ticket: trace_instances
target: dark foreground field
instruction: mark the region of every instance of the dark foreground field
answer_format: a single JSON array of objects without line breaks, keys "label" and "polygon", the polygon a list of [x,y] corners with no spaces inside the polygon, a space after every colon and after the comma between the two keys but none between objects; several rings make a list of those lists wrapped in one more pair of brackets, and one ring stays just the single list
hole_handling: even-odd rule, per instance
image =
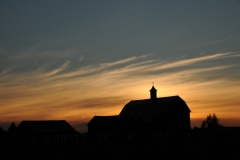
[{"label": "dark foreground field", "polygon": [[56,158],[65,159],[122,159],[162,159],[160,158],[169,159],[175,158],[182,159],[211,159],[209,158],[218,159],[240,159],[240,138],[230,138],[196,138],[176,140],[163,140],[159,141],[129,142],[117,142],[95,143],[85,143],[66,146],[60,145],[51,146],[49,145],[34,145],[28,146],[6,145],[1,145],[0,153],[1,153],[0,159],[18,159],[22,158],[27,159],[58,159]]}]

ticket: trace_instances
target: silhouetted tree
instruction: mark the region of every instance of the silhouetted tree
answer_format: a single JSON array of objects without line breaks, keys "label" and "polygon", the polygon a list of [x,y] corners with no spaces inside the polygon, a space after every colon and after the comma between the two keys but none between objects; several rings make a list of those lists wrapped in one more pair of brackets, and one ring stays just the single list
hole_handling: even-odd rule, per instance
[{"label": "silhouetted tree", "polygon": [[214,129],[222,126],[223,125],[219,124],[219,120],[214,112],[213,115],[209,114],[206,119],[206,120],[202,122],[201,128],[206,129]]}]

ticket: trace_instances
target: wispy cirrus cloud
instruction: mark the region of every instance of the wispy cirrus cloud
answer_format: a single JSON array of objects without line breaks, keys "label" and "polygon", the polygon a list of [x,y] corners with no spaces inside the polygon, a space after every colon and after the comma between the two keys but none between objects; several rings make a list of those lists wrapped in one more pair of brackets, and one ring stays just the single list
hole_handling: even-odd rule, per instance
[{"label": "wispy cirrus cloud", "polygon": [[195,45],[188,47],[183,48],[185,49],[189,49],[201,47],[212,45],[223,42],[229,39],[230,39],[230,37],[226,37],[228,38],[225,38],[214,41],[206,43]]},{"label": "wispy cirrus cloud", "polygon": [[[168,69],[186,66],[202,62],[207,61],[223,58],[227,58],[236,57],[240,56],[240,54],[236,54],[231,52],[228,52],[224,53],[220,53],[193,58],[180,60],[171,62],[167,61],[151,60],[141,61],[137,61],[134,63],[132,63],[108,70],[107,73],[111,74],[112,75],[114,74],[119,75],[123,73],[128,76],[133,75],[139,74],[139,75],[143,74],[144,75],[149,73],[153,71],[160,71]],[[88,75],[103,71],[106,72],[105,69],[122,64],[123,64],[137,60],[140,60],[145,58],[149,56],[150,55],[144,55],[142,56],[136,57],[132,57],[125,59],[113,62],[107,63],[103,63],[99,65],[95,65],[89,66],[84,67],[72,72],[60,75],[55,78],[68,78],[82,76]]]},{"label": "wispy cirrus cloud", "polygon": [[[91,65],[83,67],[80,68],[71,72],[64,74],[60,75],[57,77],[55,78],[71,78],[81,76],[88,76],[90,75],[98,72],[98,73],[110,68],[111,67],[118,66],[116,65],[121,65],[134,61],[146,58],[146,57],[150,56],[149,54],[147,55],[137,56],[131,57],[124,59],[112,62],[105,63],[101,63],[97,65]],[[142,64],[147,62],[143,62],[139,63],[136,64]],[[130,64],[129,64],[127,65],[132,65]],[[124,66],[120,67],[121,68]]]},{"label": "wispy cirrus cloud", "polygon": [[177,67],[185,66],[201,62],[211,60],[230,57],[240,56],[240,54],[234,54],[234,52],[226,52],[224,53],[219,53],[211,55],[209,55],[193,58],[181,60],[169,63],[166,63],[161,65],[157,67],[155,67],[155,70],[164,69],[176,68]]},{"label": "wispy cirrus cloud", "polygon": [[113,62],[108,63],[104,63],[100,64],[101,67],[106,68],[111,67],[117,65],[123,64],[129,62],[139,59],[142,59],[147,57],[151,55],[149,53],[148,55],[144,55],[136,57],[136,56],[120,60]]},{"label": "wispy cirrus cloud", "polygon": [[60,72],[64,70],[68,67],[69,67],[70,61],[67,61],[59,67],[50,71],[47,72],[42,76],[45,77],[51,76]]}]

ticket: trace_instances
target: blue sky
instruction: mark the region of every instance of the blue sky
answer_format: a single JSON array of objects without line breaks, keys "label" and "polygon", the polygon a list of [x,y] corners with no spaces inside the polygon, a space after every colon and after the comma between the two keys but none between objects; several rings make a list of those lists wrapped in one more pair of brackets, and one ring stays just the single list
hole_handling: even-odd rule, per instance
[{"label": "blue sky", "polygon": [[[205,118],[207,114],[214,112],[221,117],[226,119],[237,118],[240,112],[239,89],[240,75],[239,71],[240,53],[240,0],[234,0],[208,0],[197,1],[185,0],[179,1],[175,0],[169,1],[165,0],[159,1],[152,0],[124,1],[85,1],[81,0],[75,1],[56,0],[40,1],[13,1],[1,0],[0,5],[0,98],[0,121],[3,126],[13,121],[19,122],[23,119],[65,119],[77,126],[83,126],[78,130],[82,130],[91,117],[97,114],[101,115],[118,114],[123,106],[132,99],[141,99],[149,97],[149,91],[153,81],[158,91],[158,96],[164,96],[179,95],[186,101],[192,111],[192,118]],[[240,121],[233,124],[238,126]]]}]

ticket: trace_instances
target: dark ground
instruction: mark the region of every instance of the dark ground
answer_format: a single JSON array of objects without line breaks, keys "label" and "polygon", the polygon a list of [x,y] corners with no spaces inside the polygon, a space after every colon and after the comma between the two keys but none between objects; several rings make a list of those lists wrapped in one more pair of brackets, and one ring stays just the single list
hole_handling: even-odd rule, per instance
[{"label": "dark ground", "polygon": [[28,145],[23,146],[17,145],[5,145],[1,144],[0,151],[0,159],[58,159],[56,158],[63,159],[119,159],[153,159],[162,159],[160,158],[169,159],[211,159],[240,159],[240,137],[230,137],[226,138],[193,138],[177,140],[163,140],[155,141],[133,142],[121,142],[89,143],[85,142],[80,144],[68,145],[56,145],[52,146],[48,145]]}]

